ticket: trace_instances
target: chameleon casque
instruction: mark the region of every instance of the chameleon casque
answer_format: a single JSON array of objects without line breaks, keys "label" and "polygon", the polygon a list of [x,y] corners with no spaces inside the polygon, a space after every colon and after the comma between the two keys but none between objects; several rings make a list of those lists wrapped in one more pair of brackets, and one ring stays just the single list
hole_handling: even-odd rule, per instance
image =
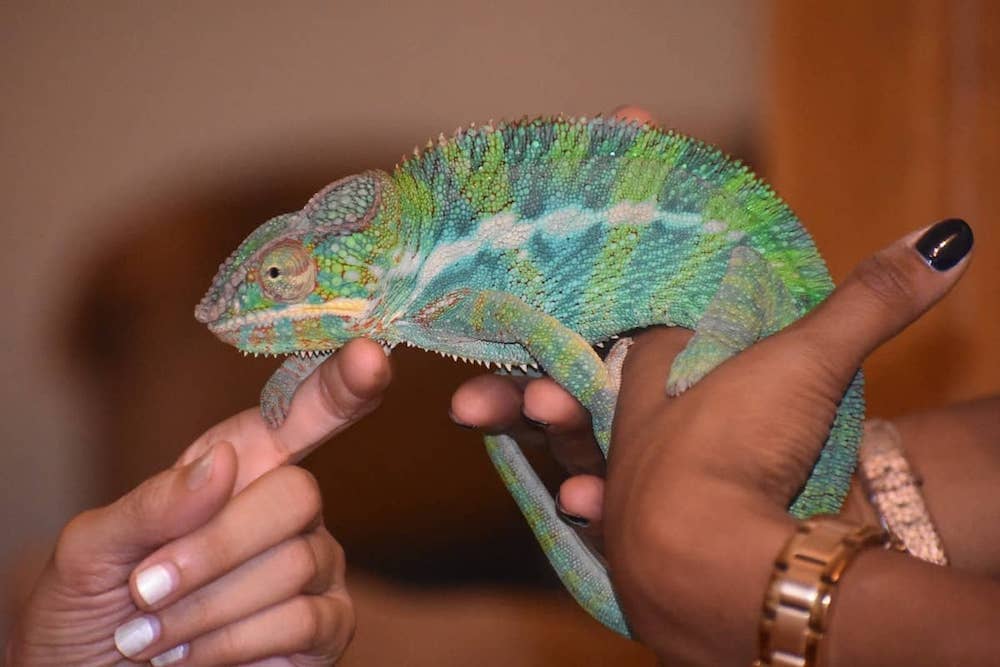
[{"label": "chameleon casque", "polygon": [[[686,327],[696,332],[665,378],[668,393],[680,393],[725,359],[803,316],[832,290],[832,281],[809,235],[777,195],[744,166],[697,139],[633,122],[600,117],[591,119],[539,119],[471,127],[430,143],[387,173],[375,169],[341,179],[321,190],[300,211],[274,217],[253,232],[221,266],[195,316],[221,339],[248,353],[290,355],[263,388],[261,410],[273,427],[282,422],[296,387],[332,352],[354,337],[368,336],[389,348],[402,343],[486,365],[540,367],[590,410],[597,442],[607,456],[618,385],[594,348],[621,333],[658,323]],[[594,617],[621,634],[630,634],[604,567],[556,513],[553,500],[512,438],[487,436],[488,453],[565,586]],[[844,396],[829,436],[810,476],[789,509],[797,517],[838,510],[847,491],[856,456],[864,407],[860,371]]]}]

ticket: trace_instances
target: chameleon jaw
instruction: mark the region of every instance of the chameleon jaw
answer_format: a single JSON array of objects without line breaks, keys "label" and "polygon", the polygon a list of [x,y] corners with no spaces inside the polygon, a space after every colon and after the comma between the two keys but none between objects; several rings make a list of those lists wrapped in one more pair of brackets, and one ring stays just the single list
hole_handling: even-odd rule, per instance
[{"label": "chameleon jaw", "polygon": [[369,300],[357,298],[338,298],[322,303],[302,303],[290,304],[278,310],[272,308],[251,312],[208,324],[208,328],[219,337],[239,331],[245,325],[255,325],[264,326],[273,325],[279,320],[288,320],[317,319],[323,316],[335,316],[343,318],[354,318],[362,316],[367,312],[370,304]]}]

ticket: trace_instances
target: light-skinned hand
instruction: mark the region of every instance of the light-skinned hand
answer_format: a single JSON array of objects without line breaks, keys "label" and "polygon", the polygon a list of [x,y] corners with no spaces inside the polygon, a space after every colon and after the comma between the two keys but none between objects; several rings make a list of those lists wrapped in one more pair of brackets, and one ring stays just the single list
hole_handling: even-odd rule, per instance
[{"label": "light-skinned hand", "polygon": [[77,515],[62,531],[53,555],[18,621],[7,648],[7,665],[98,665],[142,663],[188,665],[256,664],[281,665],[327,665],[335,661],[349,641],[354,629],[354,609],[345,587],[343,551],[323,525],[319,490],[313,476],[294,464],[319,444],[375,409],[390,378],[389,364],[378,344],[361,340],[351,342],[309,378],[296,394],[288,418],[279,429],[270,431],[254,407],[211,428],[187,449],[175,466],[151,478],[112,504]]}]

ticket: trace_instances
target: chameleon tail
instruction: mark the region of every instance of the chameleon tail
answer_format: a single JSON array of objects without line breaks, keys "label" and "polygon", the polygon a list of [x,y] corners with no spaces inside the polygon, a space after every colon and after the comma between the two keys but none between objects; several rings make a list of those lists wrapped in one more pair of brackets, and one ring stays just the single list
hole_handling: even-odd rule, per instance
[{"label": "chameleon tail", "polygon": [[818,514],[839,512],[844,501],[857,460],[857,451],[861,439],[864,417],[863,376],[860,369],[853,379],[839,405],[832,429],[806,484],[789,509],[789,513],[799,519]]},{"label": "chameleon tail", "polygon": [[587,548],[573,529],[565,524],[556,513],[554,501],[513,438],[503,435],[485,437],[486,449],[501,478],[521,510],[547,557],[563,583],[580,605],[605,626],[625,636],[631,636],[627,624],[617,601],[605,567]]}]

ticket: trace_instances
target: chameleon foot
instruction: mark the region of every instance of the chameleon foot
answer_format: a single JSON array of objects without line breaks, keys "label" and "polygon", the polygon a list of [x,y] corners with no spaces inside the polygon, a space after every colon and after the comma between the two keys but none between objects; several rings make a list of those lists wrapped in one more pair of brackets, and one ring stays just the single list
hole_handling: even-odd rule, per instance
[{"label": "chameleon foot", "polygon": [[260,408],[262,416],[272,430],[281,426],[287,416],[295,392],[304,380],[324,361],[333,354],[328,352],[309,357],[289,356],[268,380],[262,390],[260,398]]}]

